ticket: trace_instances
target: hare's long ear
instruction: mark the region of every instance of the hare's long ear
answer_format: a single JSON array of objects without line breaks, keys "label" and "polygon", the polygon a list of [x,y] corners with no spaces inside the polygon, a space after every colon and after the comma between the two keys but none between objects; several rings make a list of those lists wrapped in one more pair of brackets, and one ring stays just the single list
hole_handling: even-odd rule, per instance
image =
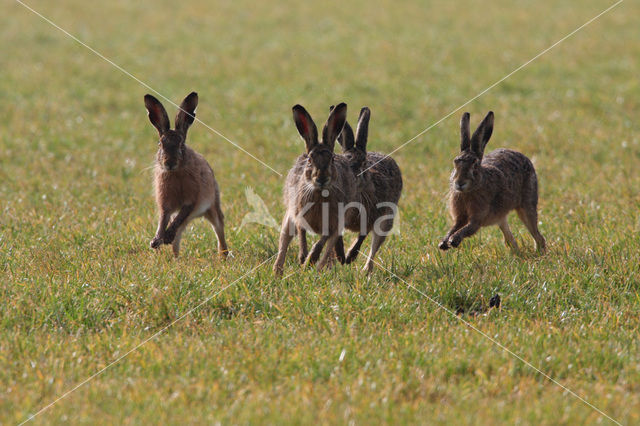
[{"label": "hare's long ear", "polygon": [[340,103],[332,110],[324,126],[322,136],[322,143],[325,144],[333,151],[335,145],[335,141],[343,130],[346,121],[347,105],[344,103]]},{"label": "hare's long ear", "polygon": [[355,143],[354,133],[352,128],[347,121],[345,121],[343,129],[339,137],[338,136],[338,141],[341,145],[343,149],[343,152],[353,150]]},{"label": "hare's long ear", "polygon": [[483,155],[484,149],[489,140],[491,136],[493,131],[494,119],[494,114],[491,110],[483,120],[474,133],[471,138],[471,147],[472,151],[481,156]]},{"label": "hare's long ear", "polygon": [[310,152],[318,143],[318,133],[317,128],[308,112],[300,105],[296,105],[292,108],[294,121],[299,133],[306,143],[307,152]]},{"label": "hare's long ear", "polygon": [[[343,152],[349,151],[353,149],[355,141],[353,130],[346,120],[342,131],[338,137],[338,142],[341,146]],[[330,113],[336,107],[332,104],[330,107]]]},{"label": "hare's long ear", "polygon": [[188,129],[193,123],[195,119],[195,111],[197,107],[198,103],[198,96],[196,92],[192,92],[183,100],[180,106],[180,109],[177,114],[175,120],[175,125],[176,131],[180,132],[184,135],[186,135]]},{"label": "hare's long ear", "polygon": [[470,149],[470,114],[467,112],[465,112],[462,117],[460,123],[460,131],[461,137],[460,148],[461,152],[466,151]]},{"label": "hare's long ear", "polygon": [[158,130],[160,136],[162,136],[165,132],[169,130],[170,124],[167,112],[163,106],[154,96],[148,94],[144,96],[144,100],[145,106],[148,112],[148,116],[150,121],[154,127]]},{"label": "hare's long ear", "polygon": [[366,152],[366,148],[368,136],[368,128],[370,117],[370,109],[367,107],[363,107],[360,112],[357,126],[355,142],[356,146],[357,147]]}]

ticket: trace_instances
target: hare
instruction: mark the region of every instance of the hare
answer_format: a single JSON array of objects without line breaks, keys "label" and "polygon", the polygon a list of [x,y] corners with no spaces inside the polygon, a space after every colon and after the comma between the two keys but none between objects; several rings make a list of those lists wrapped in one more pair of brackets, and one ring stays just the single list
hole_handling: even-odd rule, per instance
[{"label": "hare", "polygon": [[346,228],[358,233],[358,237],[351,247],[345,258],[342,237],[336,243],[336,254],[339,259],[344,257],[347,265],[356,259],[361,246],[369,232],[373,232],[372,248],[364,268],[368,273],[372,272],[375,255],[393,227],[394,218],[397,212],[397,204],[400,198],[403,185],[401,172],[397,164],[391,157],[375,152],[367,152],[368,128],[370,117],[370,109],[364,106],[360,112],[355,137],[352,128],[347,122],[338,140],[342,147],[343,151],[350,161],[350,165],[355,176],[356,184],[357,204],[358,210],[355,215],[347,215]]},{"label": "hare", "polygon": [[187,130],[194,121],[198,98],[197,93],[192,92],[183,100],[175,119],[175,130],[171,130],[168,115],[162,104],[152,95],[145,95],[144,100],[150,122],[158,131],[160,137],[154,172],[154,185],[156,202],[159,210],[159,221],[156,234],[149,245],[155,250],[163,244],[171,244],[175,258],[179,255],[181,236],[188,223],[195,218],[205,216],[212,224],[218,240],[218,252],[226,258],[228,250],[224,234],[224,217],[220,205],[220,191],[212,169],[204,158],[185,144]]},{"label": "hare", "polygon": [[545,252],[546,243],[537,226],[538,187],[536,174],[533,164],[524,154],[508,149],[497,149],[483,157],[484,149],[492,134],[494,121],[494,113],[490,111],[470,138],[469,113],[464,113],[461,120],[461,152],[454,160],[454,168],[450,180],[449,209],[455,223],[440,243],[439,248],[443,250],[458,247],[462,240],[473,235],[482,227],[498,224],[503,234],[506,244],[518,251],[517,244],[509,228],[507,214],[514,209],[533,237],[539,252]]},{"label": "hare", "polygon": [[[332,110],[322,131],[322,141],[318,142],[318,131],[311,117],[301,105],[293,106],[293,117],[298,131],[306,144],[306,153],[299,156],[287,176],[284,189],[284,202],[286,209],[280,233],[278,254],[273,269],[278,276],[282,273],[288,247],[297,231],[301,241],[299,256],[301,263],[314,264],[320,257],[320,253],[326,243],[327,249],[317,264],[317,269],[326,267],[334,250],[334,245],[342,233],[345,220],[343,207],[355,198],[355,185],[352,171],[346,157],[333,154],[336,139],[342,130],[346,119],[347,106],[343,102]],[[307,230],[320,235],[320,239],[314,246],[311,253],[307,254],[306,239]]]}]

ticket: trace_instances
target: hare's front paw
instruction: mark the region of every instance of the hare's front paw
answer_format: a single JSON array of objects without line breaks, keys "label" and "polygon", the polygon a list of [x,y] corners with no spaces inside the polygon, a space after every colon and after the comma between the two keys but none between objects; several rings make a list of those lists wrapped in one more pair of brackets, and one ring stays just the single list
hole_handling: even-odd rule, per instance
[{"label": "hare's front paw", "polygon": [[455,235],[449,238],[449,245],[454,248],[458,247],[460,244],[462,239],[461,238],[459,235]]},{"label": "hare's front paw", "polygon": [[173,241],[175,237],[176,233],[174,230],[170,229],[168,229],[165,233],[163,240],[164,244],[171,244]]},{"label": "hare's front paw", "polygon": [[445,240],[447,239],[443,240],[439,243],[438,248],[444,251],[444,250],[448,250],[450,248],[447,240]]},{"label": "hare's front paw", "polygon": [[356,258],[358,254],[358,251],[356,250],[352,251],[349,251],[344,262],[344,264],[351,264]]},{"label": "hare's front paw", "polygon": [[151,241],[150,244],[150,246],[152,249],[156,249],[160,247],[163,243],[163,239],[158,237],[154,237]]},{"label": "hare's front paw", "polygon": [[311,265],[311,266],[315,265],[318,261],[320,257],[320,252],[317,250],[312,250],[308,255],[304,263],[306,265]]}]

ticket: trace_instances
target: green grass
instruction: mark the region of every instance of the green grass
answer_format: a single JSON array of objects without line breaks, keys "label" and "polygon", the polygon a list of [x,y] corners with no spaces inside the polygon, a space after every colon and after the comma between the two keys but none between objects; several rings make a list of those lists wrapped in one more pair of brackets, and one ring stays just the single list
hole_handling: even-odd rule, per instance
[{"label": "green grass", "polygon": [[[188,142],[211,162],[222,190],[228,240],[234,256],[225,262],[216,258],[214,231],[202,220],[194,222],[183,239],[182,258],[175,261],[167,248],[156,254],[147,247],[156,227],[150,168],[155,153],[155,131],[148,122],[141,97],[149,91],[18,4],[6,1],[0,19],[0,329],[0,424],[20,422],[224,288],[234,284],[37,417],[37,423],[312,423],[356,423],[571,424],[609,422],[605,417],[459,321],[467,321],[623,424],[640,423],[640,252],[639,35],[637,2],[627,1],[469,105],[474,127],[490,108],[496,112],[496,126],[489,148],[510,147],[533,158],[541,182],[540,221],[550,249],[543,258],[533,254],[533,241],[514,215],[510,224],[525,254],[518,257],[505,248],[498,228],[486,229],[455,251],[438,252],[437,243],[450,225],[445,203],[448,177],[458,145],[458,112],[394,155],[404,174],[400,232],[385,243],[378,258],[390,272],[378,268],[369,280],[354,267],[339,267],[320,274],[295,265],[296,242],[291,247],[282,281],[273,277],[270,263],[251,271],[277,251],[277,230],[254,224],[239,228],[248,207],[243,191],[250,185],[280,221],[283,179],[196,122]],[[352,122],[362,104],[372,107],[369,148],[388,153],[613,3],[600,0],[577,2],[527,1],[299,2],[286,5],[275,2],[101,2],[32,0],[29,5],[177,103],[192,89],[200,92],[199,118],[284,174],[304,147],[291,120],[290,106],[302,102],[320,123],[333,103],[347,101]],[[489,300],[496,292],[502,296],[501,310],[488,309]],[[443,309],[408,286],[407,282],[441,305]]]}]

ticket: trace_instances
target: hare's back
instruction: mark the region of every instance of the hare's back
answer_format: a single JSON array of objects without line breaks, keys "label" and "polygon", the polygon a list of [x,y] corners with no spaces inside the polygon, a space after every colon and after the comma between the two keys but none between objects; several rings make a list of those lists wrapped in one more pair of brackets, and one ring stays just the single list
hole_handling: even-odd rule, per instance
[{"label": "hare's back", "polygon": [[209,181],[215,181],[215,176],[213,170],[211,166],[204,156],[199,153],[191,148],[187,147],[187,152],[186,156],[190,159],[189,163],[189,168],[193,170],[197,170],[202,179]]},{"label": "hare's back", "polygon": [[367,163],[366,167],[370,167],[367,172],[370,173],[375,189],[376,194],[379,201],[387,201],[397,203],[400,197],[403,185],[402,177],[400,169],[394,159],[381,153],[373,152],[367,152]]},{"label": "hare's back", "polygon": [[520,179],[528,177],[532,174],[535,174],[534,166],[528,157],[521,153],[513,150],[501,148],[495,150],[484,156],[482,162],[482,166],[487,167],[493,167],[500,170],[508,179]]}]

